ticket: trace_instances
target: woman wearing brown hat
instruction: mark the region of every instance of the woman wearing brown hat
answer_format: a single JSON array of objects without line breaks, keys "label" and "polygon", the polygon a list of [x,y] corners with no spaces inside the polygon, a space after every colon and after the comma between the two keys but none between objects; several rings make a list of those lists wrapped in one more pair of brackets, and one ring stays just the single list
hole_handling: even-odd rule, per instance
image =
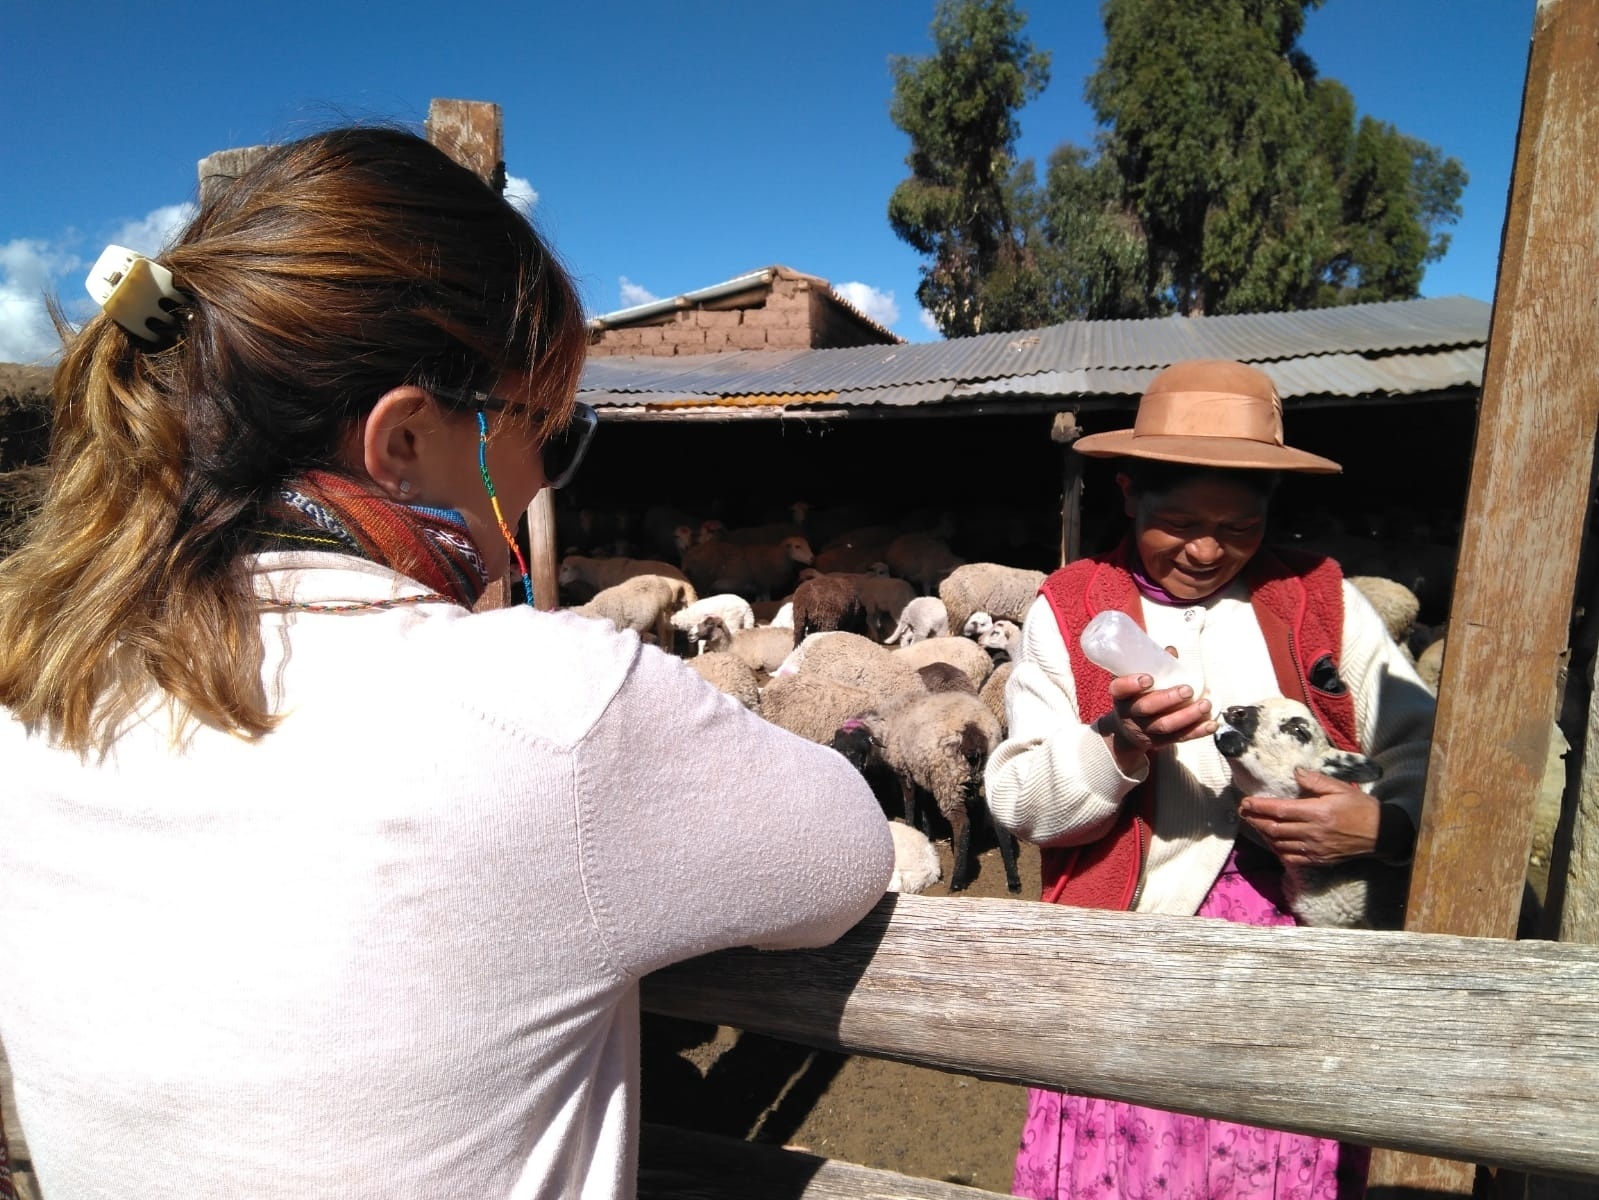
[{"label": "woman wearing brown hat", "polygon": [[[1268,375],[1244,364],[1207,360],[1180,363],[1160,373],[1142,398],[1133,429],[1085,437],[1075,445],[1083,455],[1120,459],[1117,480],[1132,528],[1119,548],[1050,575],[1026,619],[1021,651],[1006,694],[1009,734],[987,767],[987,797],[997,822],[1042,847],[1043,899],[1055,902],[1227,919],[1262,925],[1294,924],[1281,896],[1281,864],[1333,862],[1363,855],[1407,859],[1418,821],[1434,700],[1369,605],[1329,560],[1263,549],[1270,500],[1282,472],[1337,473],[1339,464],[1284,445],[1280,402]],[[1328,1141],[1054,1092],[1033,1091],[1012,1190],[1042,1200],[1080,1196],[1335,1197],[1358,1195],[1364,1186],[1365,1151]],[[1220,711],[1280,694],[1305,701],[1340,747],[1370,754],[1384,770],[1369,794],[1349,783],[1301,771],[1306,799],[1225,801],[1232,770],[1212,740]],[[1174,649],[1193,684],[1156,690],[1147,675],[1114,677],[1085,658],[1078,641],[1089,619],[1108,608],[1128,612],[1159,644]],[[1238,837],[1247,824],[1259,841]]]}]

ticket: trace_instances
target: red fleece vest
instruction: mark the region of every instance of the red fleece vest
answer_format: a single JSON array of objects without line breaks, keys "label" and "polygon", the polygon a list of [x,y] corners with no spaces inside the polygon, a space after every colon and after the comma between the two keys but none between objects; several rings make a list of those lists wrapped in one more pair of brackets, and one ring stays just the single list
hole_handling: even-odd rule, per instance
[{"label": "red fleece vest", "polygon": [[[1245,570],[1252,606],[1266,643],[1282,695],[1305,703],[1321,722],[1333,743],[1343,750],[1359,750],[1353,699],[1337,673],[1343,622],[1342,574],[1335,560],[1294,550],[1275,550],[1258,553]],[[1141,889],[1155,807],[1152,783],[1148,779],[1127,796],[1111,830],[1093,844],[1041,849],[1042,900],[1085,907],[1127,909],[1133,906]],[[1125,564],[1130,548],[1125,544],[1111,553],[1075,562],[1049,575],[1040,589],[1055,615],[1070,657],[1080,719],[1088,725],[1112,710],[1109,673],[1087,660],[1079,639],[1090,618],[1103,610],[1120,609],[1144,626],[1139,593]]]}]

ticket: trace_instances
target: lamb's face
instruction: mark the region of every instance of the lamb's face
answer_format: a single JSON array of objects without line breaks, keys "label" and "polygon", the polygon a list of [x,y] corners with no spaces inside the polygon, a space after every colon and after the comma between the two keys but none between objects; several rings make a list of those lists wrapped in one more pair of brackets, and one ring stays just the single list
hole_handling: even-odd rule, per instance
[{"label": "lamb's face", "polygon": [[982,637],[991,631],[994,623],[988,612],[978,611],[971,614],[966,621],[963,627],[963,636],[981,641]]},{"label": "lamb's face", "polygon": [[783,539],[781,543],[783,550],[790,559],[797,563],[808,565],[813,562],[814,557],[808,541],[802,537],[791,537]]},{"label": "lamb's face", "polygon": [[1020,646],[1020,629],[1014,622],[1003,618],[993,622],[990,629],[977,638],[978,645],[987,651],[999,661],[1009,660]]},{"label": "lamb's face", "polygon": [[1236,784],[1244,794],[1296,797],[1301,793],[1293,772],[1299,767],[1358,784],[1379,778],[1382,768],[1363,755],[1336,749],[1312,713],[1300,702],[1276,696],[1253,705],[1227,707],[1214,739],[1218,749],[1232,764]]},{"label": "lamb's face", "polygon": [[559,586],[568,586],[579,579],[579,570],[575,564],[568,562],[564,562],[559,565],[557,578]]}]

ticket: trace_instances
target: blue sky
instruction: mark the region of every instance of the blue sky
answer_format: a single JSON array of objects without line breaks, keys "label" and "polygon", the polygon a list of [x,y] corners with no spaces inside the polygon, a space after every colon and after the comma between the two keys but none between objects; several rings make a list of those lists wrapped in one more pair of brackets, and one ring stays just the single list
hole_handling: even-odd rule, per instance
[{"label": "blue sky", "polygon": [[[577,276],[591,314],[698,288],[777,262],[824,277],[909,340],[932,338],[915,301],[919,258],[888,229],[885,202],[904,172],[905,137],[888,120],[892,55],[928,53],[933,0],[639,0],[440,4],[170,0],[155,7],[96,0],[11,0],[0,50],[7,105],[0,126],[0,361],[37,361],[52,349],[40,295],[49,289],[81,316],[84,272],[108,241],[154,252],[194,195],[196,160],[213,150],[291,137],[347,119],[422,120],[433,96],[496,101],[504,107],[507,169],[532,198],[534,216]],[[1492,296],[1535,0],[1329,0],[1309,16],[1303,44],[1323,73],[1347,84],[1360,108],[1461,158],[1471,176],[1450,254],[1427,271],[1423,294]],[[1043,159],[1061,140],[1089,144],[1096,130],[1081,91],[1104,43],[1095,0],[1022,0],[1034,44],[1054,54],[1049,89],[1022,113],[1022,156]]]}]

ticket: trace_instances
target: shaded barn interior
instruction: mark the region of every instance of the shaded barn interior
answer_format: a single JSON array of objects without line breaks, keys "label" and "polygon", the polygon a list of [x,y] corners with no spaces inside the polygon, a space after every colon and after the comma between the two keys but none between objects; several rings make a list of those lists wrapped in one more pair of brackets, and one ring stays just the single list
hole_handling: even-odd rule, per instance
[{"label": "shaded barn interior", "polygon": [[[564,534],[575,527],[567,517],[583,509],[600,518],[601,537],[589,545],[563,543],[561,550],[607,551],[613,538],[629,543],[633,522],[650,505],[664,504],[735,527],[783,519],[793,501],[806,501],[815,510],[858,509],[862,524],[905,520],[911,527],[931,527],[942,512],[954,518],[951,548],[966,559],[1048,570],[1060,563],[1062,494],[1066,452],[1050,438],[1052,416],[1066,406],[1052,400],[1033,413],[855,416],[840,420],[789,415],[782,419],[604,419],[580,478],[556,498]],[[1285,478],[1273,507],[1274,536],[1279,539],[1319,538],[1337,530],[1358,537],[1455,544],[1466,494],[1474,433],[1475,405],[1469,397],[1445,401],[1345,401],[1335,406],[1289,406],[1284,423],[1288,442],[1343,463],[1343,476]],[[1083,459],[1083,550],[1087,554],[1114,543],[1125,527],[1110,462]],[[1132,418],[1130,407],[1084,411],[1078,423],[1088,433],[1126,426]]]}]

